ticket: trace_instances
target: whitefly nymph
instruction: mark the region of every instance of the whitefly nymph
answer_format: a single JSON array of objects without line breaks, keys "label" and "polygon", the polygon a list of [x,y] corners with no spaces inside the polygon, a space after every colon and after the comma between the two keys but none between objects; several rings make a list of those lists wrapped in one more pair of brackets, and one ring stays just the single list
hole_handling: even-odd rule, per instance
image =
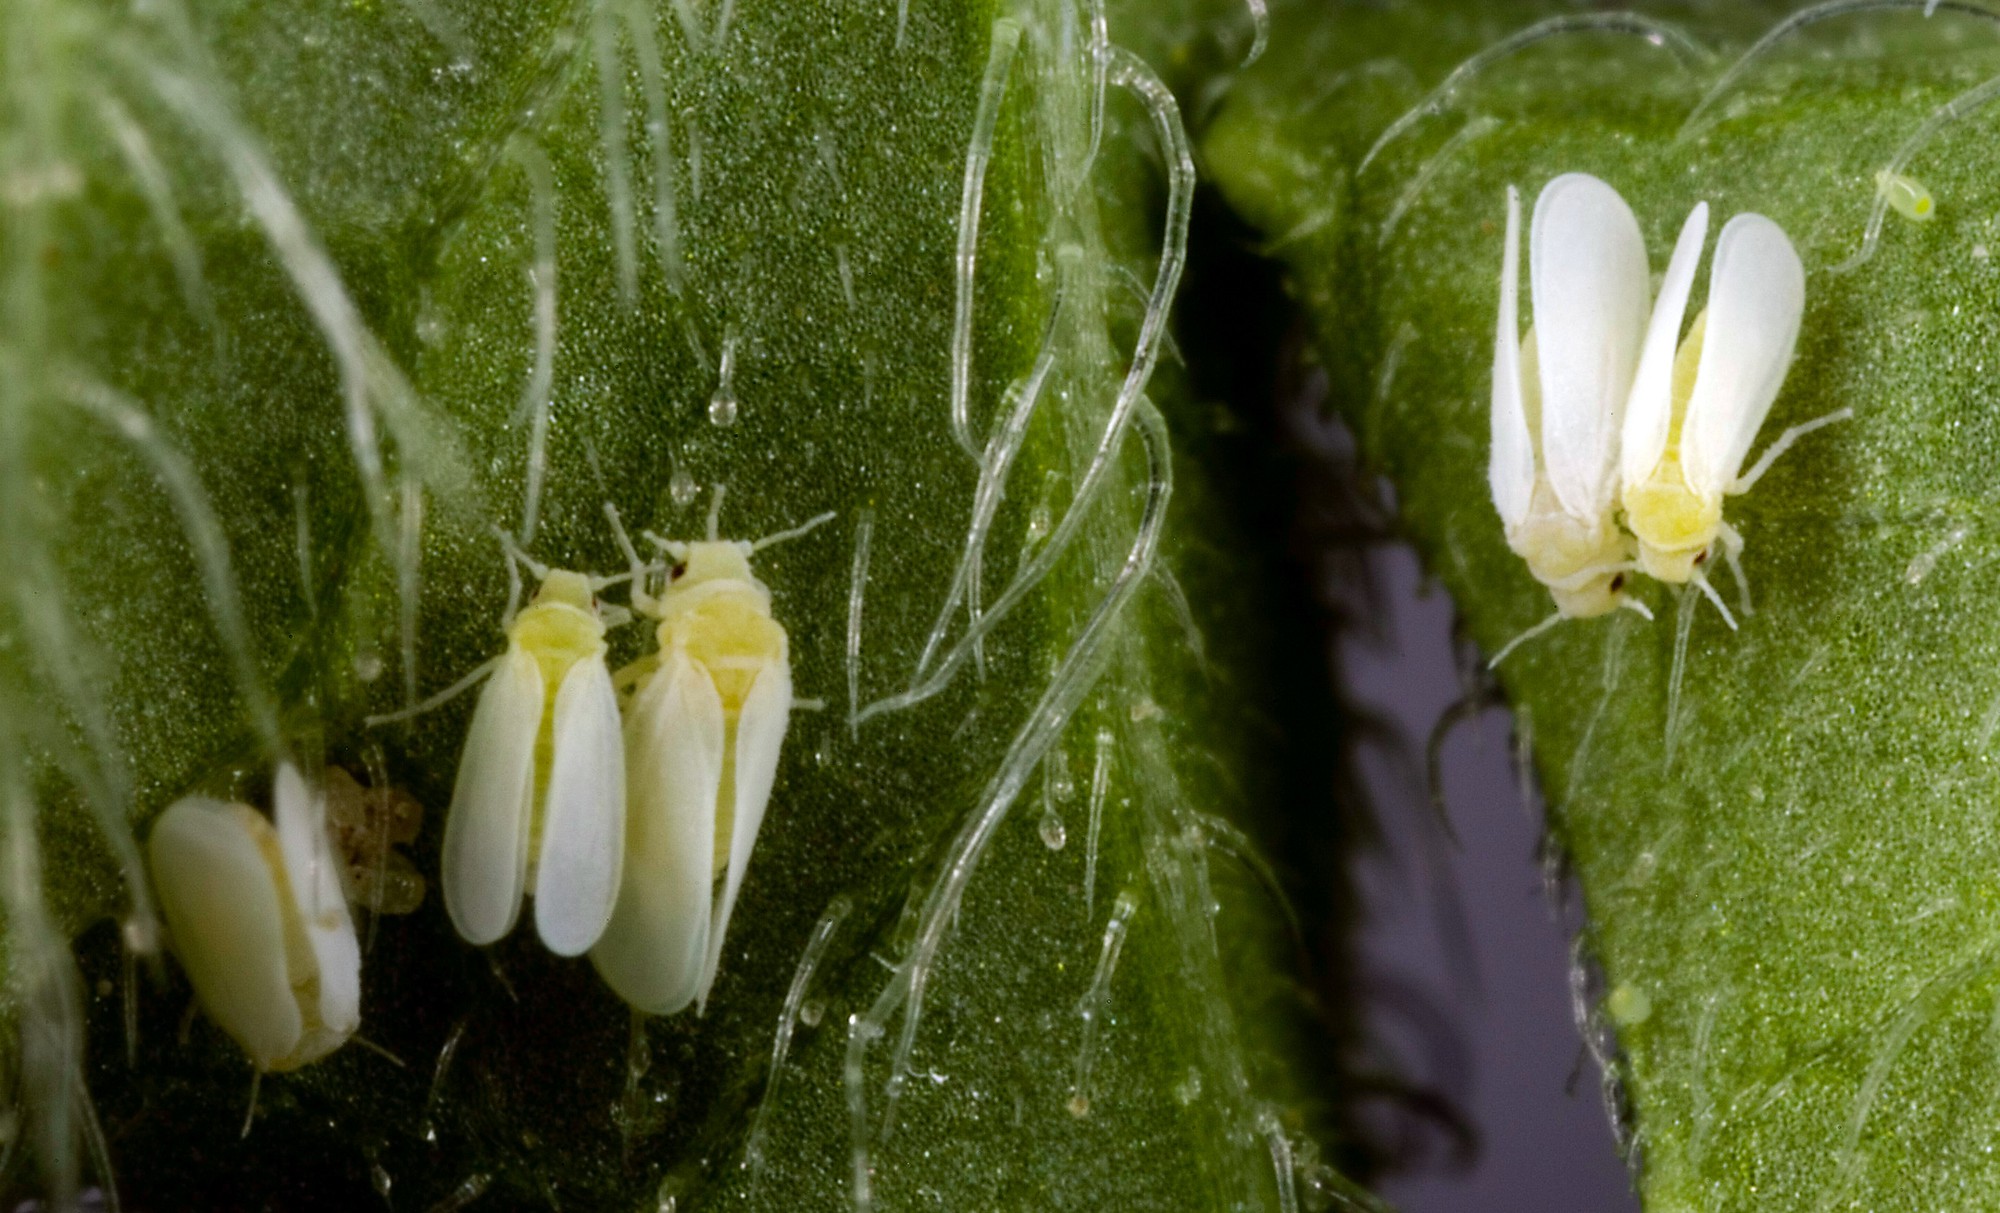
[{"label": "whitefly nymph", "polygon": [[1682,228],[1652,316],[1624,420],[1621,448],[1621,496],[1626,524],[1636,538],[1640,568],[1666,583],[1694,582],[1708,592],[1703,567],[1718,544],[1736,572],[1743,540],[1722,516],[1723,497],[1746,492],[1801,434],[1852,414],[1847,408],[1785,431],[1746,474],[1742,465],[1785,379],[1794,354],[1804,306],[1804,269],[1790,240],[1777,223],[1759,214],[1737,214],[1724,226],[1716,243],[1707,305],[1681,337],[1681,325],[1706,238],[1708,208],[1698,203]]},{"label": "whitefly nymph", "polygon": [[680,543],[654,539],[673,562],[657,595],[636,580],[631,598],[636,611],[657,621],[657,651],[618,672],[618,684],[631,687],[624,736],[630,793],[625,846],[626,868],[611,921],[589,955],[602,978],[627,1003],[646,1013],[672,1014],[695,1002],[704,1006],[718,969],[729,923],[768,806],[794,701],[787,632],[773,617],[770,590],[753,574],[749,560],[756,551],[825,521],[753,543],[719,540],[712,514],[707,541]]},{"label": "whitefly nymph", "polygon": [[1646,251],[1636,220],[1618,192],[1597,178],[1575,172],[1551,180],[1537,199],[1529,238],[1533,326],[1524,338],[1518,321],[1520,208],[1518,192],[1510,187],[1493,370],[1489,480],[1509,545],[1552,595],[1559,618],[1588,618],[1625,606],[1646,612],[1624,594],[1632,567],[1631,541],[1616,524],[1617,448],[1625,403],[1639,358],[1650,293]]},{"label": "whitefly nymph", "polygon": [[243,1048],[259,1071],[289,1071],[319,1059],[351,1038],[359,1023],[360,949],[325,826],[323,799],[289,763],[278,767],[273,790],[274,822],[249,806],[196,796],[175,801],[156,821],[148,841],[148,865],[168,927],[171,947],[187,973],[203,1010]]},{"label": "whitefly nymph", "polygon": [[446,908],[459,935],[477,946],[492,943],[513,930],[527,894],[535,896],[535,924],[543,943],[558,955],[581,955],[597,942],[609,920],[622,877],[626,827],[626,775],[618,702],[606,664],[606,621],[595,600],[595,584],[584,573],[540,569],[541,584],[532,601],[505,624],[508,646],[481,693],[466,738],[444,833],[440,880]]}]

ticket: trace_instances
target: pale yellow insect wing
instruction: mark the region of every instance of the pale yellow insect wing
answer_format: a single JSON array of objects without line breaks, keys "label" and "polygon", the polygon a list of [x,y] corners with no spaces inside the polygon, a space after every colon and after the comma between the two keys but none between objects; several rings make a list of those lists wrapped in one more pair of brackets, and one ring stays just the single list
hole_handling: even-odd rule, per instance
[{"label": "pale yellow insect wing", "polygon": [[593,964],[612,990],[638,1010],[661,1015],[678,1011],[696,998],[708,948],[713,896],[715,825],[724,765],[725,721],[721,699],[708,673],[679,652],[671,652],[653,678],[640,689],[625,728],[628,787],[625,874],[609,924],[590,953]]},{"label": "pale yellow insect wing", "polygon": [[171,805],[156,822],[148,842],[149,866],[174,949],[206,1013],[243,1047],[259,1069],[268,1069],[296,1049],[304,1026],[288,972],[283,911],[268,852],[277,850],[269,822],[250,808],[192,796]]},{"label": "pale yellow insect wing", "polygon": [[1705,242],[1709,208],[1704,201],[1696,205],[1682,227],[1653,308],[1624,416],[1620,448],[1621,482],[1626,490],[1645,483],[1665,454],[1672,422],[1673,372],[1687,305]]},{"label": "pale yellow insect wing", "polygon": [[1793,357],[1803,312],[1805,283],[1802,264],[1789,238],[1777,223],[1761,215],[1746,213],[1733,216],[1718,238],[1711,276],[1707,326],[1679,449],[1688,486],[1702,497],[1718,497],[1732,489],[1749,450],[1782,385]]},{"label": "pale yellow insect wing", "polygon": [[1511,185],[1507,191],[1507,215],[1496,332],[1490,410],[1489,486],[1498,512],[1507,527],[1518,527],[1529,514],[1536,474],[1535,445],[1524,396],[1521,360],[1521,337],[1518,320],[1520,213],[1519,192]]},{"label": "pale yellow insect wing", "polygon": [[602,651],[574,663],[563,679],[554,704],[553,747],[535,883],[535,922],[543,943],[558,955],[573,956],[586,952],[598,940],[610,918],[621,885],[626,829],[626,772],[618,704]]},{"label": "pale yellow insect wing", "polygon": [[781,657],[760,671],[747,696],[738,721],[734,760],[734,802],[729,861],[722,888],[718,892],[698,997],[703,1009],[717,972],[728,926],[769,800],[792,707],[793,691],[788,660]]},{"label": "pale yellow insect wing", "polygon": [[544,707],[544,683],[535,659],[518,646],[512,646],[482,691],[467,734],[445,828],[440,873],[445,906],[459,935],[475,945],[489,944],[509,933],[518,917],[525,888],[534,784],[534,749]]},{"label": "pale yellow insect wing", "polygon": [[1616,189],[1588,174],[1568,173],[1551,180],[1538,197],[1529,228],[1529,272],[1540,391],[1541,471],[1564,510],[1577,520],[1593,524],[1613,505],[1618,441],[1649,316],[1650,280],[1645,244],[1635,217]]},{"label": "pale yellow insect wing", "polygon": [[273,807],[276,831],[288,878],[317,969],[319,1005],[316,1012],[327,1037],[316,1046],[320,1054],[342,1043],[358,1026],[360,1015],[360,951],[334,853],[326,831],[324,797],[309,787],[296,768],[287,762],[279,766],[274,783]]}]

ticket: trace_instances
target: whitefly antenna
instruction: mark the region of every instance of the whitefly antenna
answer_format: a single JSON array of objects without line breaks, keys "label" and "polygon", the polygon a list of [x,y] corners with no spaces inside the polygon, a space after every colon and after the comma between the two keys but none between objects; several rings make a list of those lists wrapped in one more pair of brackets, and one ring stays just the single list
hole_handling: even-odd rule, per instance
[{"label": "whitefly antenna", "polygon": [[719,519],[726,492],[726,484],[716,483],[706,521],[706,541],[711,542],[719,542]]},{"label": "whitefly antenna", "polygon": [[501,628],[503,632],[510,626],[517,613],[523,591],[523,586],[518,564],[510,556],[505,561],[509,591],[506,605],[501,620]]},{"label": "whitefly antenna", "polygon": [[496,525],[492,530],[512,562],[516,562],[530,571],[539,579],[546,579],[550,571],[549,567],[535,560],[521,549],[514,537]]},{"label": "whitefly antenna", "polygon": [[657,605],[657,600],[646,587],[646,577],[650,573],[658,570],[658,566],[642,561],[624,526],[619,512],[613,503],[606,501],[603,508],[614,534],[615,541],[628,563],[628,572],[618,578],[606,580],[603,585],[607,587],[620,581],[629,581],[631,585],[631,598],[633,606],[640,611],[648,611]]},{"label": "whitefly antenna", "polygon": [[798,526],[758,539],[751,544],[751,550],[753,554],[778,544],[802,537],[836,517],[836,511],[827,511]]},{"label": "whitefly antenna", "polygon": [[503,631],[510,627],[518,611],[524,588],[519,570],[524,566],[540,580],[547,578],[549,570],[524,552],[511,534],[495,525],[492,529],[506,557],[509,594],[506,608],[501,619],[501,627]]}]

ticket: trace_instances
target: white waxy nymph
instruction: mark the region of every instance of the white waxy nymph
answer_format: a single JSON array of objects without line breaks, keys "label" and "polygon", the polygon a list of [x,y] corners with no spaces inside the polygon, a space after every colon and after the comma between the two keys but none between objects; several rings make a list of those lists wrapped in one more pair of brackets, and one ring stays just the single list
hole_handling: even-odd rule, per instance
[{"label": "white waxy nymph", "polygon": [[1792,360],[1804,305],[1804,270],[1789,238],[1776,223],[1758,214],[1737,214],[1721,230],[1713,262],[1708,303],[1681,340],[1681,325],[1707,234],[1707,206],[1698,204],[1681,231],[1655,307],[1625,416],[1621,456],[1622,502],[1628,527],[1637,539],[1640,568],[1660,581],[1708,586],[1701,569],[1717,541],[1734,568],[1743,541],[1721,516],[1724,495],[1746,493],[1798,436],[1852,413],[1845,409],[1791,429],[1777,439],[1748,473],[1741,473],[1743,462],[1783,383]]},{"label": "white waxy nymph", "polygon": [[753,543],[716,540],[712,516],[709,541],[683,544],[655,541],[676,560],[664,590],[656,599],[635,584],[633,607],[657,621],[658,651],[620,671],[617,682],[634,686],[624,731],[630,784],[625,876],[612,920],[590,955],[601,976],[618,995],[640,1011],[666,1015],[706,1000],[716,975],[729,922],[769,802],[793,701],[787,632],[771,616],[770,591],[753,575],[748,560],[756,549],[815,526]]},{"label": "white waxy nymph", "polygon": [[1550,591],[1561,618],[1592,617],[1625,605],[1644,611],[1622,593],[1631,565],[1630,543],[1615,521],[1617,453],[1623,411],[1639,358],[1650,295],[1645,246],[1633,213],[1613,188],[1592,176],[1572,172],[1550,181],[1537,199],[1529,242],[1533,327],[1524,339],[1519,332],[1518,301],[1520,205],[1517,192],[1510,187],[1492,387],[1490,486],[1510,547]]},{"label": "white waxy nymph", "polygon": [[290,764],[279,766],[274,783],[274,824],[251,807],[194,796],[177,801],[160,816],[148,840],[148,863],[174,948],[206,1013],[243,1047],[259,1071],[287,1071],[313,1062],[342,1045],[358,1027],[360,951],[325,826],[323,802]]},{"label": "white waxy nymph", "polygon": [[618,895],[625,847],[626,779],[617,700],[606,665],[605,623],[595,604],[591,580],[581,573],[548,570],[533,601],[507,624],[508,649],[483,689],[467,734],[443,840],[441,879],[446,908],[460,936],[477,945],[492,943],[513,930],[525,895],[534,894],[536,929],[545,944],[559,955],[580,955],[599,940]]}]

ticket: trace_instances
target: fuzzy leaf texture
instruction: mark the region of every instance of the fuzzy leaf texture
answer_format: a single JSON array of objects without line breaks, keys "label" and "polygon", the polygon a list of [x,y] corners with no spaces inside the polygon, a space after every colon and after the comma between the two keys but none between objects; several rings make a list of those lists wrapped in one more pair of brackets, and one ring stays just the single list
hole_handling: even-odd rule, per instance
[{"label": "fuzzy leaf texture", "polygon": [[[1692,204],[1771,215],[1797,243],[1808,274],[1799,353],[1757,446],[1789,426],[1847,407],[1855,419],[1809,435],[1725,511],[1742,532],[1756,610],[1732,633],[1712,609],[1652,587],[1639,591],[1659,615],[1565,623],[1514,652],[1497,671],[1549,800],[1551,832],[1579,876],[1591,923],[1582,945],[1603,976],[1584,1004],[1649,1211],[2000,1208],[1991,1137],[2000,1114],[2000,834],[1995,831],[1996,704],[1991,477],[2000,436],[1991,371],[1999,322],[1990,139],[2000,17],[1978,5],[1841,3],[1802,10],[1726,5],[1587,14],[1559,5],[1393,4],[1276,13],[1270,55],[1244,76],[1204,138],[1207,161],[1228,197],[1265,232],[1312,324],[1337,403],[1394,489],[1404,523],[1487,655],[1550,612],[1548,596],[1507,548],[1486,485],[1488,397],[1507,184],[1529,198],[1562,171],[1598,174],[1633,203],[1657,275]],[[1920,181],[1937,201],[1933,222],[1877,207],[1876,171],[1888,166]]]},{"label": "fuzzy leaf texture", "polygon": [[[382,3],[24,0],[0,8],[0,396],[0,797],[4,797],[9,1197],[117,1190],[133,1208],[202,1207],[226,1186],[246,1207],[354,1208],[1279,1208],[1363,1199],[1334,1166],[1349,1149],[1336,1057],[1349,1012],[1317,987],[1283,897],[1304,891],[1316,949],[1337,962],[1340,894],[1271,871],[1259,852],[1341,853],[1321,752],[1274,727],[1277,694],[1325,707],[1286,664],[1310,629],[1272,621],[1279,563],[1254,546],[1257,455],[1161,351],[1185,245],[1191,169],[1174,100],[1142,60],[1092,35],[1092,10],[1059,3],[386,0]],[[436,891],[437,847],[473,695],[388,726],[363,723],[439,691],[500,651],[509,586],[496,528],[554,566],[621,572],[604,504],[638,527],[694,538],[719,489],[724,537],[764,536],[832,510],[834,522],[759,556],[809,709],[797,711],[707,1014],[635,1021],[583,962],[549,957],[526,926],[484,953],[455,938]],[[250,1071],[161,954],[135,845],[168,802],[193,791],[265,805],[279,756],[405,791],[428,810],[407,855],[432,886],[414,913],[364,919],[362,1042],[261,1085],[245,1137]],[[614,631],[614,661],[643,654],[648,628]],[[1246,11],[1205,45],[1248,42]]]}]

